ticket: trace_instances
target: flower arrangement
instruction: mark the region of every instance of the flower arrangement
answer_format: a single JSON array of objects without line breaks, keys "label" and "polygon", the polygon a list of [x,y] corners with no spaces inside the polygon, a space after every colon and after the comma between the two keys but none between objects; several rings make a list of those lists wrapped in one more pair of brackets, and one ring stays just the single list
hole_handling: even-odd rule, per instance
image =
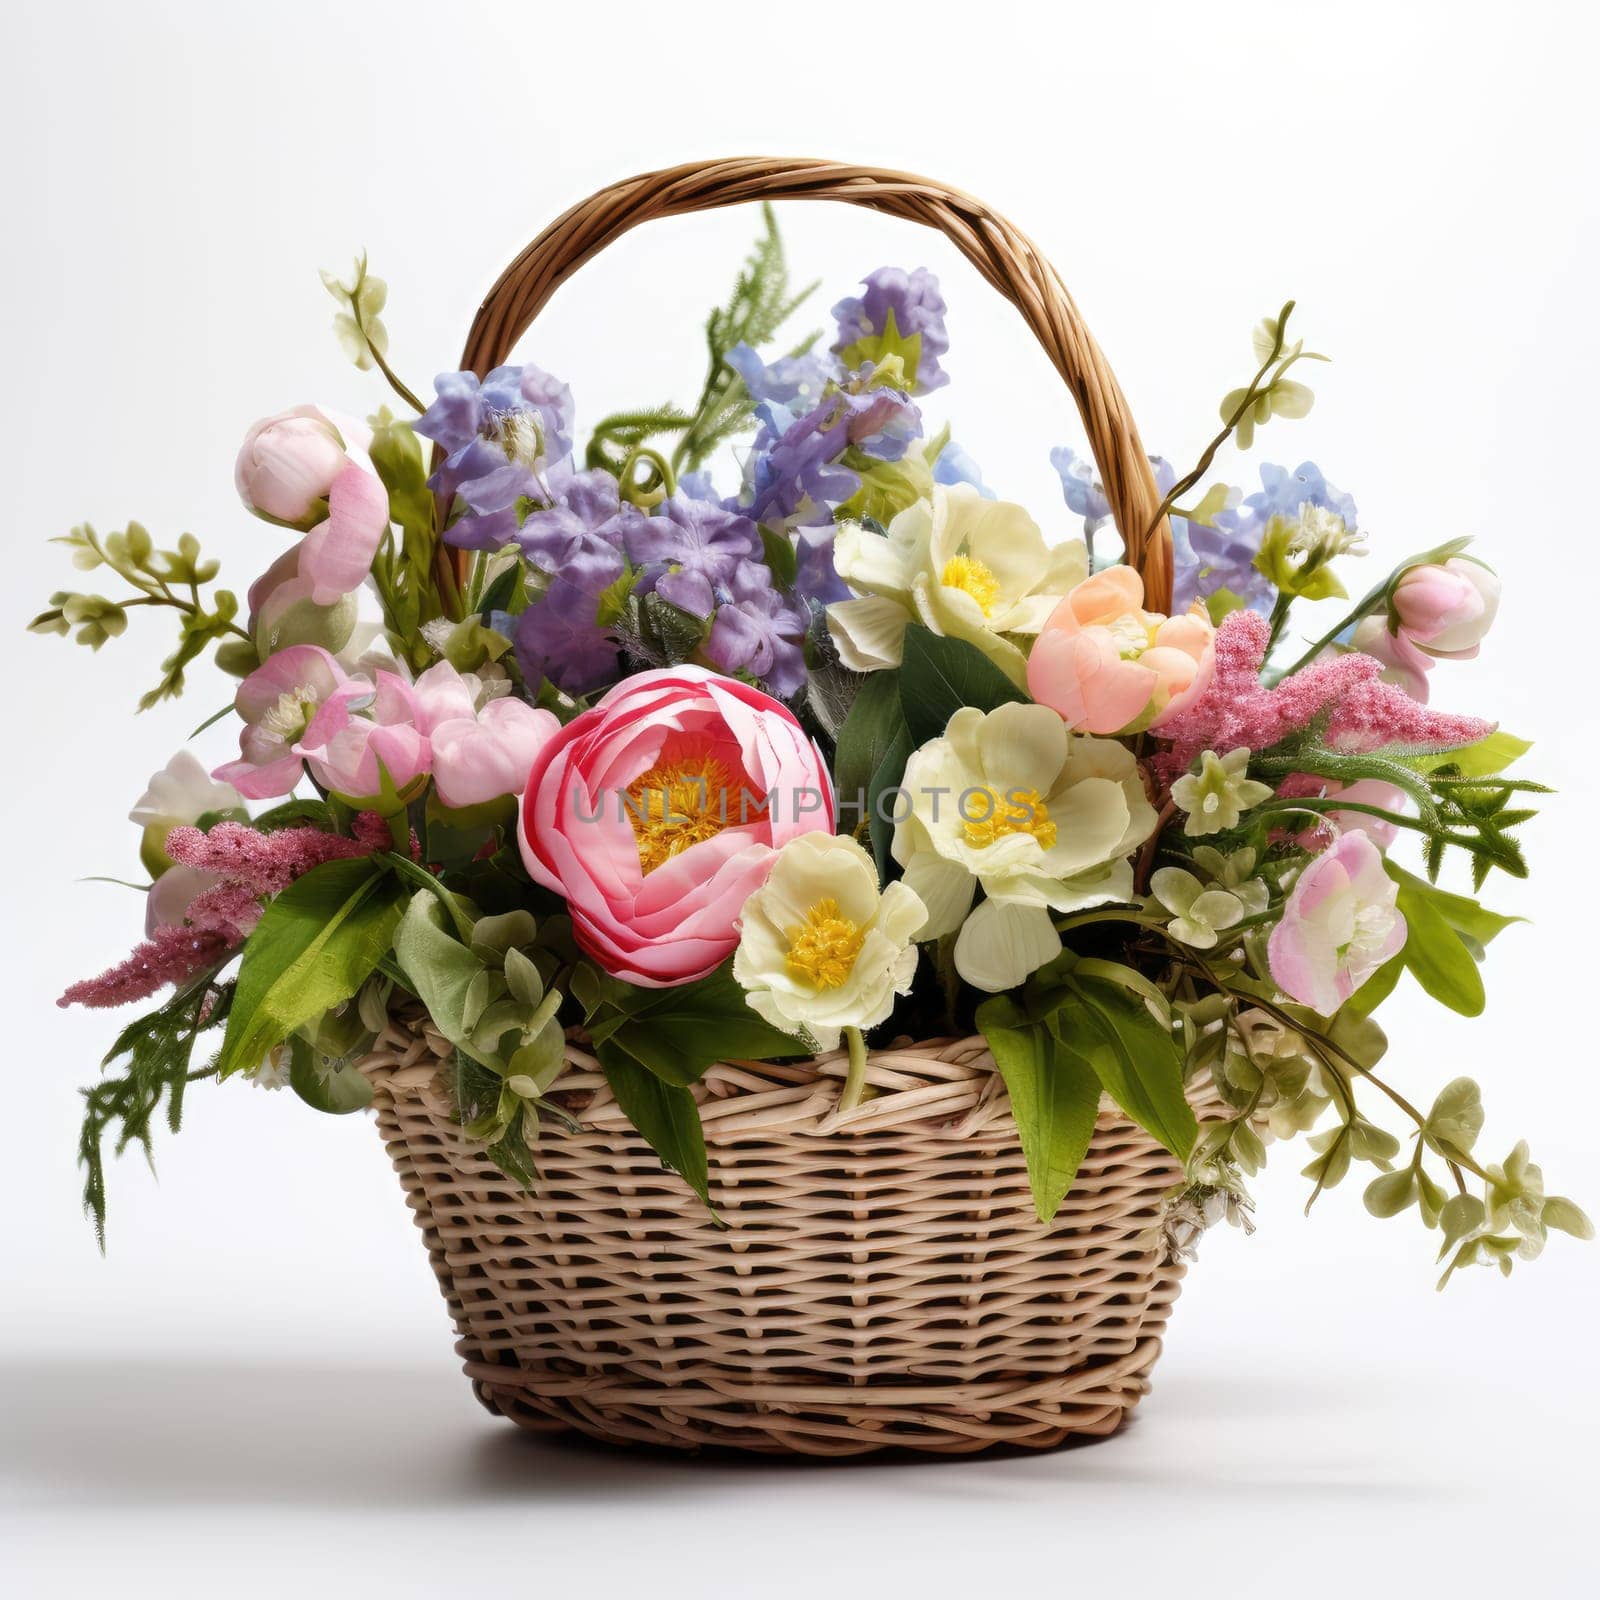
[{"label": "flower arrangement", "polygon": [[[390,366],[383,284],[366,266],[327,281],[342,342],[403,406],[360,420],[303,404],[252,427],[236,460],[238,494],[277,542],[241,606],[189,534],[162,550],[141,526],[66,536],[76,566],[114,578],[116,594],[58,593],[30,626],[100,648],[142,607],[174,615],[178,642],[141,707],[177,694],[202,656],[236,679],[239,756],[209,773],[186,751],[157,773],[131,812],[148,875],[144,939],[123,963],[66,991],[63,1005],[156,1004],[123,1029],[85,1098],[86,1205],[104,1230],[104,1147],[149,1146],[158,1117],[176,1130],[191,1082],[241,1078],[343,1114],[371,1099],[359,1063],[393,1012],[420,1008],[454,1050],[451,1088],[461,1129],[514,1181],[537,1191],[541,1126],[574,1116],[561,1088],[569,1039],[582,1038],[640,1136],[707,1201],[707,1158],[693,1085],[716,1060],[778,1061],[847,1049],[841,1110],[867,1099],[868,1042],[982,1034],[1009,1094],[1040,1220],[1049,1222],[1073,1183],[1105,1094],[1185,1166],[1167,1235],[1178,1251],[1218,1215],[1245,1222],[1266,1135],[1310,1134],[1312,1198],[1366,1166],[1365,1205],[1379,1217],[1412,1210],[1440,1236],[1445,1271],[1536,1256],[1551,1228],[1588,1238],[1583,1212],[1546,1191],[1524,1143],[1495,1163],[1480,1152],[1481,1093],[1463,1076],[1422,1108],[1379,1074],[1386,1041],[1373,1013],[1406,976],[1454,1012],[1481,1011],[1484,949],[1511,921],[1476,898],[1492,873],[1526,874],[1516,834],[1541,786],[1507,772],[1529,746],[1486,721],[1432,704],[1433,673],[1476,653],[1496,618],[1499,581],[1459,538],[1407,558],[1352,603],[1341,574],[1366,545],[1355,502],[1312,465],[1262,467],[1251,491],[1206,481],[1218,453],[1312,407],[1289,305],[1254,332],[1255,374],[1221,402],[1221,428],[1187,473],[1150,461],[1176,554],[1171,600],[1119,557],[1097,467],[1066,446],[1052,454],[1080,539],[999,498],[928,406],[947,381],[946,303],[931,272],[881,268],[833,308],[830,334],[778,339],[799,304],[770,211],[750,260],[706,326],[708,366],[697,401],[606,416],[580,442],[572,391],[534,364],[440,375],[426,402]],[[1337,621],[1301,640],[1298,603],[1339,602]],[[1227,1110],[1198,1123],[1191,1101],[1203,1083]],[[1451,859],[1470,869],[1472,893],[1439,886]],[[731,446],[739,478],[713,484]],[[1408,1140],[1368,1114],[1383,1103]]]}]

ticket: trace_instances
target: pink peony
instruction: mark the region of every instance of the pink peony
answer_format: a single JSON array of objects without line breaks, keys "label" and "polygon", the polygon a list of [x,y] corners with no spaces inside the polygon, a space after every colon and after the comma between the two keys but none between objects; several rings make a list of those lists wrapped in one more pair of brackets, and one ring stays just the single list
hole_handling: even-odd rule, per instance
[{"label": "pink peony", "polygon": [[1268,943],[1269,965],[1274,982],[1290,997],[1329,1017],[1379,968],[1402,948],[1408,935],[1405,920],[1396,908],[1398,885],[1387,875],[1379,849],[1364,832],[1347,832],[1301,872]]},{"label": "pink peony", "polygon": [[232,784],[247,799],[273,798],[291,793],[302,775],[302,758],[296,747],[321,710],[372,696],[374,687],[366,679],[348,676],[326,649],[305,643],[280,650],[243,681],[236,695],[235,709],[246,725],[241,734],[241,758],[216,769],[213,777]]},{"label": "pink peony", "polygon": [[1470,559],[1452,558],[1441,564],[1433,563],[1412,567],[1401,576],[1393,591],[1392,603],[1400,635],[1431,656],[1450,658],[1474,658],[1497,613],[1501,590],[1498,578],[1489,569]]},{"label": "pink peony", "polygon": [[355,804],[379,810],[395,808],[395,796],[432,768],[429,740],[416,724],[420,709],[412,686],[396,674],[379,671],[372,703],[359,714],[352,713],[350,697],[330,697],[315,714],[294,750],[304,760],[318,784]]},{"label": "pink peony", "polygon": [[1114,566],[1076,585],[1061,601],[1038,636],[1027,662],[1028,687],[1035,700],[1056,710],[1072,728],[1098,735],[1160,729],[1166,720],[1179,714],[1203,692],[1212,673],[1214,629],[1203,607],[1197,603],[1187,614],[1171,617],[1143,610],[1144,591],[1141,576],[1129,566]]},{"label": "pink peony", "polygon": [[533,880],[566,896],[579,945],[610,974],[645,987],[667,987],[705,976],[732,953],[738,941],[737,919],[747,897],[765,881],[776,849],[798,834],[834,828],[834,799],[826,763],[785,706],[746,684],[691,665],[643,672],[624,681],[547,741],[533,762],[520,817],[521,852]]},{"label": "pink peony", "polygon": [[509,795],[522,795],[538,752],[559,729],[560,721],[553,713],[509,696],[491,699],[479,710],[473,681],[443,661],[423,672],[414,686],[421,728],[429,737],[433,774],[441,801],[452,809],[475,806]]}]

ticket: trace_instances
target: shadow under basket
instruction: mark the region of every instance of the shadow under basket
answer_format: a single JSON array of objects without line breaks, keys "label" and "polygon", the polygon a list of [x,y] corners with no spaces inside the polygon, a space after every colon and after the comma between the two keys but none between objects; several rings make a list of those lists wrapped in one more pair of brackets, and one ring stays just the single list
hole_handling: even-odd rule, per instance
[{"label": "shadow under basket", "polygon": [[843,1117],[835,1110],[846,1061],[835,1054],[792,1065],[720,1063],[698,1085],[715,1217],[627,1124],[594,1062],[574,1045],[559,1086],[582,1131],[548,1119],[540,1129],[537,1192],[520,1191],[453,1124],[446,1082],[451,1046],[421,1020],[392,1023],[362,1067],[375,1089],[375,1112],[455,1322],[467,1374],[488,1409],[530,1429],[574,1428],[599,1440],[688,1448],[712,1445],[779,1454],[851,1455],[898,1446],[926,1452],[968,1452],[1001,1445],[1041,1448],[1116,1431],[1145,1392],[1185,1267],[1166,1251],[1162,1222],[1182,1172],[1176,1160],[1105,1101],[1086,1157],[1053,1225],[1038,1223],[1004,1086],[980,1037],[873,1051],[868,1068],[874,1096]]}]

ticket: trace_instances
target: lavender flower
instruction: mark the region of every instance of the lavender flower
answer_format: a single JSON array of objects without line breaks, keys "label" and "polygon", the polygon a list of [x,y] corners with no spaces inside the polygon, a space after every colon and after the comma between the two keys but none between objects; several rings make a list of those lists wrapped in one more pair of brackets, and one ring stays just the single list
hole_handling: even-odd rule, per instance
[{"label": "lavender flower", "polygon": [[923,394],[947,384],[950,376],[940,368],[939,359],[950,348],[944,321],[946,309],[936,276],[923,267],[911,271],[883,266],[863,280],[865,295],[841,300],[832,310],[839,327],[833,349],[847,369],[854,370],[864,363],[874,365],[888,355],[901,354],[906,360],[906,376],[912,394]]},{"label": "lavender flower", "polygon": [[429,483],[438,493],[457,496],[469,510],[446,531],[447,542],[467,549],[498,549],[517,534],[516,507],[523,497],[544,497],[541,475],[571,455],[572,402],[569,388],[532,364],[497,368],[481,381],[471,372],[443,374],[435,379],[436,398],[415,424],[416,431],[446,449],[447,459]]},{"label": "lavender flower", "polygon": [[808,619],[803,612],[786,602],[774,585],[771,572],[757,561],[740,561],[732,575],[703,648],[706,660],[723,672],[755,679],[777,698],[787,699],[797,694],[805,683],[806,671],[802,646]]},{"label": "lavender flower", "polygon": [[1274,514],[1294,519],[1304,504],[1331,511],[1342,518],[1348,528],[1354,530],[1357,526],[1357,509],[1353,497],[1332,486],[1314,463],[1306,461],[1292,471],[1272,464],[1264,464],[1259,468],[1264,490],[1245,498],[1243,505],[1257,511],[1263,524]]}]

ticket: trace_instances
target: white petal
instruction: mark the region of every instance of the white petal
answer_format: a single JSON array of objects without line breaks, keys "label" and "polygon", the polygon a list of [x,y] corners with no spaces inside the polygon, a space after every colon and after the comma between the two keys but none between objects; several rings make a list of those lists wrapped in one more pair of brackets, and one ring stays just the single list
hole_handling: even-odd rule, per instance
[{"label": "white petal", "polygon": [[902,660],[904,636],[909,617],[903,605],[891,598],[873,597],[833,602],[826,610],[829,628],[843,664],[851,670],[866,672],[898,667]]},{"label": "white petal", "polygon": [[994,994],[1011,988],[1059,954],[1062,944],[1046,908],[985,900],[966,920],[955,945],[954,962],[959,975],[975,987]]},{"label": "white petal", "polygon": [[910,575],[907,570],[903,549],[890,539],[855,524],[845,524],[838,529],[834,542],[834,565],[838,575],[859,592],[901,599],[908,593]]},{"label": "white petal", "polygon": [[919,897],[927,909],[927,918],[916,936],[922,940],[941,937],[959,927],[971,904],[975,889],[975,880],[964,867],[946,860],[931,849],[917,851],[906,864],[902,881]]}]

